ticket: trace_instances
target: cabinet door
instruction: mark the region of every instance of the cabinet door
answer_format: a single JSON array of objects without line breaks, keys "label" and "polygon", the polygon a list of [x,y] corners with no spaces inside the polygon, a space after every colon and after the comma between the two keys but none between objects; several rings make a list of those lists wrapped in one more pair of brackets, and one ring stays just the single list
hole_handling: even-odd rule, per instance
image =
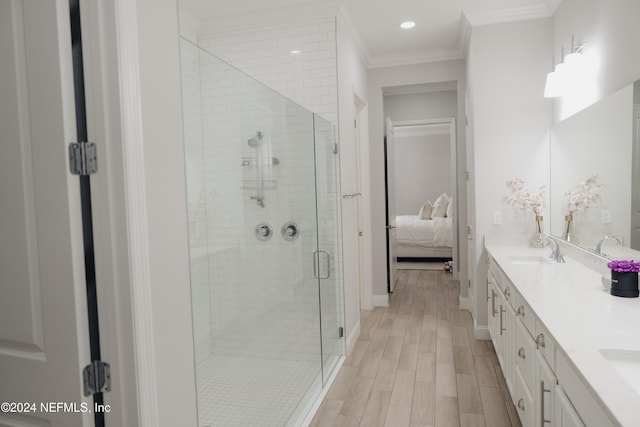
[{"label": "cabinet door", "polygon": [[504,294],[499,293],[499,323],[498,327],[500,336],[500,353],[498,357],[500,361],[507,387],[512,398],[514,395],[514,372],[515,362],[514,358],[515,350],[515,312],[509,303],[505,298]]},{"label": "cabinet door", "polygon": [[555,405],[554,409],[555,421],[554,427],[584,427],[584,424],[580,418],[569,400],[560,386],[555,386]]},{"label": "cabinet door", "polygon": [[555,426],[554,418],[555,389],[557,382],[555,376],[541,352],[536,351],[536,389],[533,391],[536,404],[536,417],[535,426]]},{"label": "cabinet door", "polygon": [[514,401],[519,418],[523,427],[533,427],[535,419],[535,399],[531,394],[527,386],[519,368],[516,366],[514,378]]}]

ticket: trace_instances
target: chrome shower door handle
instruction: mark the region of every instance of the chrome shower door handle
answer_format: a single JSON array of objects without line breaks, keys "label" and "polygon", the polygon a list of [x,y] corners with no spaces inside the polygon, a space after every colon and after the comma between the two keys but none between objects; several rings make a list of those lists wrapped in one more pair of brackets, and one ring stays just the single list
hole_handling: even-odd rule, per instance
[{"label": "chrome shower door handle", "polygon": [[[326,279],[330,278],[330,256],[328,252],[324,250],[313,250],[313,268],[314,278],[319,279]],[[326,274],[323,275],[319,270],[319,262],[320,254],[324,254],[326,261]]]},{"label": "chrome shower door handle", "polygon": [[318,270],[318,250],[314,250],[313,253],[313,272],[314,278],[319,279]]}]

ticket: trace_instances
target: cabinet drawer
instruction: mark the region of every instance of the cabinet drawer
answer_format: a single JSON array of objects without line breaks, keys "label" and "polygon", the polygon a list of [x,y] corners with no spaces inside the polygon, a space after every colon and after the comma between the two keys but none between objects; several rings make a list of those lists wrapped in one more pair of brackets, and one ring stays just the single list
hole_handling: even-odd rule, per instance
[{"label": "cabinet drawer", "polygon": [[498,286],[502,290],[504,290],[505,283],[508,283],[508,281],[505,274],[492,257],[487,260],[489,265],[489,270],[494,277]]},{"label": "cabinet drawer", "polygon": [[536,318],[533,311],[521,295],[517,291],[514,296],[514,307],[517,316],[523,324],[530,335],[534,337],[535,330],[535,326]]},{"label": "cabinet drawer", "polygon": [[555,371],[555,342],[550,334],[540,320],[539,321],[536,317],[535,322],[535,329],[533,337],[539,351],[544,357],[548,363],[551,369]]},{"label": "cabinet drawer", "polygon": [[534,407],[534,400],[528,388],[523,379],[519,369],[516,369],[515,382],[515,396],[514,401],[519,418],[523,427],[533,427],[535,418]]},{"label": "cabinet drawer", "polygon": [[534,389],[535,371],[536,347],[535,343],[526,330],[522,322],[516,320],[515,335],[514,359],[529,389]]}]

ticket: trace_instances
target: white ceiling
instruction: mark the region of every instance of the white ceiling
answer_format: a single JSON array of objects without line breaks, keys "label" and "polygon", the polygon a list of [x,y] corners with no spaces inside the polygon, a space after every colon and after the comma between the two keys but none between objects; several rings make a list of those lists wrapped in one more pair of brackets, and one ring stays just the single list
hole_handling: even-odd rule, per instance
[{"label": "white ceiling", "polygon": [[[201,22],[224,24],[249,25],[272,20],[291,15],[291,11],[307,11],[307,15],[322,11],[333,11],[345,21],[362,52],[363,57],[371,67],[415,63],[464,57],[468,33],[468,24],[479,25],[551,16],[562,0],[268,0],[179,0],[181,7]],[[417,22],[412,30],[403,30],[398,26],[407,19]]]}]

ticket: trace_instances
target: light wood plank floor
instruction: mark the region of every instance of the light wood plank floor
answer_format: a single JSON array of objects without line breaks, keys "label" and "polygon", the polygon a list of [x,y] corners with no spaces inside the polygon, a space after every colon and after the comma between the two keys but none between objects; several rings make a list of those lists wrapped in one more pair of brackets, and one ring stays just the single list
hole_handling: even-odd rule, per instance
[{"label": "light wood plank floor", "polygon": [[391,295],[389,307],[361,312],[361,335],[334,382],[313,421],[311,426],[412,426],[507,427],[520,426],[515,407],[511,401],[491,342],[474,340],[471,313],[459,309],[459,283],[453,280],[450,274],[441,271],[401,270],[395,292]]}]

